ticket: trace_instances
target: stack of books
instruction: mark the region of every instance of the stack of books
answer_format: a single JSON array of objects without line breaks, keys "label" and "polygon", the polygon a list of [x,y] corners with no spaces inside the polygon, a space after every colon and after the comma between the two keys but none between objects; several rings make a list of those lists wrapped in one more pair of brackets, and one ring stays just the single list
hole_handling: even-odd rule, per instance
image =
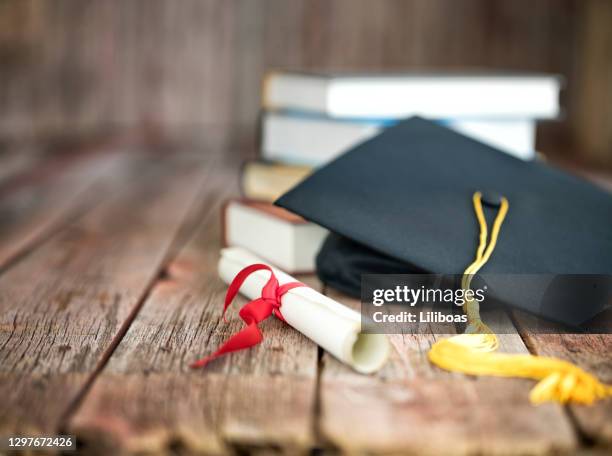
[{"label": "stack of books", "polygon": [[[531,74],[341,74],[311,74],[291,72],[273,72],[266,77],[263,85],[260,160],[245,162],[241,175],[242,192],[245,199],[232,201],[225,209],[225,237],[228,244],[244,247],[290,272],[314,270],[314,260],[326,234],[325,230],[292,214],[280,212],[270,203],[306,177],[309,173],[404,118],[417,115],[430,119],[523,160],[532,160],[535,156],[536,124],[539,119],[553,119],[559,116],[559,95],[562,81],[558,76]],[[268,246],[264,239],[275,239],[274,246]]]}]

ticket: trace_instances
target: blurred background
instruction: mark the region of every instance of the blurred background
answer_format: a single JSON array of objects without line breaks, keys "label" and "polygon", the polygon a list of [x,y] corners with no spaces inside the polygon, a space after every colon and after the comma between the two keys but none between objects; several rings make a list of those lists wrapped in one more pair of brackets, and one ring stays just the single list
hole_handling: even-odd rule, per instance
[{"label": "blurred background", "polygon": [[537,149],[547,155],[597,169],[612,169],[612,2],[607,0],[193,0],[170,1],[154,0],[0,0],[0,151],[14,150],[19,144],[56,143],[73,138],[92,138],[106,135],[139,134],[168,141],[205,140],[208,132],[222,133],[255,150],[261,79],[267,70],[275,68],[334,70],[492,69],[543,72],[563,75],[567,84],[562,94],[563,118],[538,125]]}]

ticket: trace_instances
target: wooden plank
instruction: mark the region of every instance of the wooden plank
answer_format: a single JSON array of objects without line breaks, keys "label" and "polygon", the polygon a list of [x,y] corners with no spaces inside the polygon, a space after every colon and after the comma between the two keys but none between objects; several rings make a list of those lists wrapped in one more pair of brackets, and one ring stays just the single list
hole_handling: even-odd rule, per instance
[{"label": "wooden plank", "polygon": [[157,158],[153,160],[134,160],[124,167],[123,185],[92,211],[60,231],[36,250],[0,276],[0,396],[4,400],[0,412],[0,434],[13,435],[19,433],[32,435],[56,432],[61,418],[87,382],[104,361],[104,357],[125,330],[146,291],[157,275],[196,193],[196,188],[202,176],[201,161]]},{"label": "wooden plank", "polygon": [[[76,2],[69,0],[44,1],[4,0],[0,4],[0,70],[3,80],[0,89],[0,137],[16,138],[69,132],[84,133],[116,128],[120,130],[146,125],[171,133],[198,132],[202,126],[238,122],[248,126],[254,125],[259,111],[259,82],[264,71],[273,68],[392,71],[420,68],[469,67],[559,73],[567,77],[568,118],[584,117],[588,123],[610,115],[603,98],[609,62],[610,39],[597,41],[604,34],[600,30],[609,16],[593,21],[581,21],[582,3],[574,0],[540,0],[525,7],[525,2],[474,0],[459,3],[453,0],[389,0],[373,2],[366,0],[295,0],[291,2],[240,0],[211,1],[189,0],[174,2],[151,0]],[[571,125],[561,121],[561,130],[568,134]],[[607,130],[596,128],[600,137]],[[595,90],[588,89],[592,78]]]},{"label": "wooden plank", "polygon": [[[522,312],[515,311],[514,316],[522,335],[532,352],[536,354],[555,357],[570,361],[594,375],[604,383],[612,384],[612,361],[610,357],[610,352],[612,345],[612,334],[570,334],[550,323],[535,322],[534,318]],[[612,401],[608,399],[590,406],[570,405],[569,409],[583,437],[589,442],[610,447],[612,446]],[[540,334],[535,334],[527,328],[540,327]]]},{"label": "wooden plank", "polygon": [[[380,373],[370,376],[359,375],[325,353],[320,383],[321,414],[319,428],[324,439],[342,451],[360,453],[477,454],[542,454],[575,448],[577,442],[570,423],[560,406],[551,403],[534,408],[528,401],[528,392],[533,383],[526,380],[485,377],[472,377],[440,370],[428,362],[426,354],[432,343],[440,337],[448,337],[441,332],[454,333],[454,328],[447,326],[434,327],[430,333],[389,336],[395,349],[389,362]],[[507,316],[499,312],[482,312],[483,317],[499,335],[502,351],[525,354],[526,349]],[[349,305],[359,306],[359,302],[330,291],[329,296]]]},{"label": "wooden plank", "polygon": [[8,181],[25,172],[38,164],[42,159],[41,154],[18,147],[13,150],[13,147],[5,151],[0,144],[0,189]]},{"label": "wooden plank", "polygon": [[177,447],[193,452],[218,453],[234,450],[284,450],[291,454],[311,447],[317,364],[317,347],[296,331],[276,319],[270,319],[263,323],[264,342],[251,350],[230,355],[211,364],[204,370],[189,370],[188,363],[213,351],[231,334],[243,325],[237,317],[237,309],[247,301],[239,297],[228,317],[232,322],[225,326],[220,318],[226,287],[218,277],[216,269],[220,244],[220,204],[236,190],[235,173],[218,170],[201,197],[204,207],[201,226],[167,269],[167,276],[157,284],[107,365],[74,417],[70,420],[69,429],[89,445],[98,447],[102,439],[111,451],[162,452]]},{"label": "wooden plank", "polygon": [[121,167],[127,160],[126,154],[113,154],[109,150],[109,154],[92,156],[73,166],[68,166],[50,176],[36,180],[27,185],[22,185],[0,198],[0,270],[6,268],[10,263],[74,218],[100,201],[101,197],[114,187],[121,178]]}]

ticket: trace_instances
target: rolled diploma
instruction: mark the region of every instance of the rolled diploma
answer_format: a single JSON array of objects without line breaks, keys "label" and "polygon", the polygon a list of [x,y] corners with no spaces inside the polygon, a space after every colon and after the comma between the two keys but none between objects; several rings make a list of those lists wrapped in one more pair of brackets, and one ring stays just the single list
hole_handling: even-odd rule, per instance
[{"label": "rolled diploma", "polygon": [[[381,334],[361,334],[361,318],[359,313],[321,294],[309,287],[298,287],[287,292],[281,299],[281,312],[286,322],[340,360],[362,373],[371,373],[381,368],[389,357],[390,347],[388,338]],[[222,249],[218,269],[219,275],[225,283],[229,284],[243,267],[256,263],[267,263],[246,250],[236,247]],[[250,299],[255,299],[261,296],[262,289],[270,277],[270,272],[261,269],[250,275],[241,287],[240,292]],[[272,268],[280,284],[296,281],[293,277],[273,267]]]}]

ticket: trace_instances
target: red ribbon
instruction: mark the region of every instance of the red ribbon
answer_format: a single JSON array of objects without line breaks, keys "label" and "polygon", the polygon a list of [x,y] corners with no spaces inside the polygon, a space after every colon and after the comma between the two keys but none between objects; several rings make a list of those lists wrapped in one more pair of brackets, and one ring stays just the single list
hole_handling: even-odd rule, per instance
[{"label": "red ribbon", "polygon": [[191,364],[190,367],[194,368],[203,367],[211,361],[225,354],[249,348],[258,344],[263,340],[263,336],[258,326],[259,323],[274,314],[280,320],[285,321],[280,311],[282,296],[291,289],[305,285],[299,282],[292,282],[279,286],[279,282],[271,268],[264,264],[253,264],[246,267],[239,272],[230,284],[226,294],[223,312],[223,318],[226,323],[225,313],[242,285],[249,275],[259,270],[270,270],[270,277],[262,290],[261,297],[253,300],[244,305],[238,314],[247,326],[231,337],[214,353]]}]

